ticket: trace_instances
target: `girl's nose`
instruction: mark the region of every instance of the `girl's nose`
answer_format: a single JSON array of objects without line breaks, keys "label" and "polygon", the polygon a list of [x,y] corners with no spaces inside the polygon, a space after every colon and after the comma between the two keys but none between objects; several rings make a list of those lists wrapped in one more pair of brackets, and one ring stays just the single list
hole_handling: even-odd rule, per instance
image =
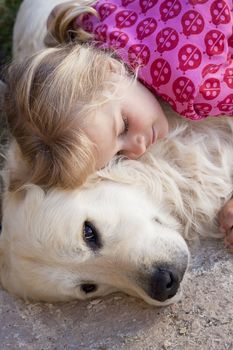
[{"label": "girl's nose", "polygon": [[145,153],[146,149],[146,146],[145,137],[141,135],[138,135],[136,136],[130,140],[124,152],[123,151],[124,155],[130,159],[136,159],[138,158]]}]

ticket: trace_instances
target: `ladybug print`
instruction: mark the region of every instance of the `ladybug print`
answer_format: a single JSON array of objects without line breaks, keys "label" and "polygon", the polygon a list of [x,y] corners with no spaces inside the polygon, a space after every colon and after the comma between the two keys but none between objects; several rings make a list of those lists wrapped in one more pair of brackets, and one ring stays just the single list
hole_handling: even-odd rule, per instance
[{"label": "ladybug print", "polygon": [[149,62],[150,56],[150,52],[149,48],[145,45],[141,44],[137,44],[139,45],[133,45],[129,48],[128,52],[128,56],[129,62],[132,68],[136,68],[145,66]]},{"label": "ladybug print", "polygon": [[227,68],[224,74],[224,78],[223,81],[227,84],[229,88],[233,89],[233,67],[231,68]]},{"label": "ladybug print", "polygon": [[130,4],[134,2],[136,0],[122,0],[121,5],[122,3],[122,7],[126,7]]},{"label": "ladybug print", "polygon": [[91,22],[90,17],[88,14],[85,14],[82,19],[83,29],[88,32],[91,33],[93,33],[94,29],[93,23]]},{"label": "ladybug print", "polygon": [[149,10],[155,6],[157,4],[158,0],[140,0],[139,3],[141,10],[143,14],[146,14],[148,10]]},{"label": "ladybug print", "polygon": [[218,103],[218,105],[217,105],[220,111],[224,113],[232,113],[233,111],[233,94],[229,94],[222,102]]},{"label": "ladybug print", "polygon": [[195,87],[192,81],[186,77],[183,76],[176,79],[173,84],[173,91],[176,97],[176,100],[182,103],[187,101],[188,99],[192,99],[194,94],[195,88]]},{"label": "ladybug print", "polygon": [[160,96],[165,102],[169,103],[171,107],[172,107],[174,111],[177,111],[177,107],[175,101],[169,96],[165,94],[160,94]]},{"label": "ladybug print", "polygon": [[157,48],[158,52],[163,53],[164,51],[168,51],[172,50],[177,46],[179,39],[177,31],[175,29],[168,27],[166,28],[165,28],[157,34],[156,38]]},{"label": "ladybug print", "polygon": [[88,32],[94,35],[94,46],[102,50],[113,51],[116,58],[122,60],[132,71],[136,71],[138,79],[154,94],[160,96],[171,105],[176,112],[183,115],[187,118],[196,120],[204,118],[209,115],[218,116],[225,114],[233,116],[233,23],[233,7],[232,0],[99,0],[92,6],[97,12],[98,16],[90,14],[81,16],[75,22],[77,26],[83,28]]},{"label": "ladybug print", "polygon": [[137,26],[136,30],[137,34],[137,38],[140,40],[142,40],[147,37],[154,33],[155,29],[156,31],[157,24],[156,20],[154,18],[150,17],[141,21]]},{"label": "ladybug print", "polygon": [[168,20],[178,16],[181,10],[181,4],[179,0],[166,0],[162,2],[159,9],[161,16],[161,20],[165,22],[168,21]]},{"label": "ladybug print", "polygon": [[188,105],[186,109],[181,112],[181,115],[185,116],[185,117],[193,120],[197,120],[201,119],[201,116],[197,114],[193,106],[193,103],[191,102],[189,103],[188,104]]},{"label": "ladybug print", "polygon": [[209,78],[201,85],[200,90],[201,94],[203,95],[204,99],[209,100],[215,99],[219,94],[220,92],[220,82],[218,79],[214,78]]},{"label": "ladybug print", "polygon": [[182,17],[181,21],[183,29],[183,32],[187,37],[191,35],[197,35],[201,33],[203,31],[204,27],[204,20],[202,15],[198,12],[194,10],[189,10],[191,11],[187,11]]},{"label": "ladybug print", "polygon": [[205,66],[202,71],[202,76],[203,78],[208,74],[210,73],[211,74],[217,73],[220,68],[220,65],[213,64],[209,64]]},{"label": "ladybug print", "polygon": [[[233,34],[228,38],[228,43],[229,47],[233,48]],[[233,33],[233,28],[232,27],[232,31]]]},{"label": "ladybug print", "polygon": [[159,58],[152,63],[150,71],[151,71],[151,74],[153,81],[154,86],[158,87],[165,84],[170,80],[171,74],[171,70],[170,65],[167,61],[162,58]]},{"label": "ladybug print", "polygon": [[189,3],[192,5],[196,5],[203,4],[209,1],[210,0],[189,0]]},{"label": "ladybug print", "polygon": [[184,71],[191,69],[195,69],[201,64],[202,56],[200,49],[195,46],[191,44],[186,44],[188,45],[184,45],[180,50],[178,54],[179,62],[179,68]]},{"label": "ladybug print", "polygon": [[88,21],[86,21],[83,25],[84,30],[90,33],[94,32],[93,31],[93,23]]},{"label": "ladybug print", "polygon": [[206,103],[197,103],[195,104],[194,102],[194,109],[199,116],[200,114],[200,116],[205,118],[206,117],[209,115],[212,109],[212,106],[210,104]]},{"label": "ladybug print", "polygon": [[218,30],[211,30],[206,34],[205,38],[206,52],[209,56],[217,55],[221,54],[224,50],[224,43],[225,37],[223,33]]},{"label": "ladybug print", "polygon": [[103,25],[99,25],[96,29],[94,33],[95,35],[95,39],[101,41],[105,42],[107,37],[107,32],[108,26],[105,24],[101,24]]},{"label": "ladybug print", "polygon": [[136,12],[128,10],[123,10],[116,14],[115,21],[116,19],[116,27],[120,29],[129,27],[133,26],[136,22],[138,17],[136,13]]},{"label": "ladybug print", "polygon": [[119,31],[114,31],[110,33],[109,37],[109,41],[112,47],[116,49],[123,48],[125,47],[129,39],[128,35],[126,33]]},{"label": "ladybug print", "polygon": [[226,24],[230,22],[231,21],[230,10],[228,6],[224,0],[215,0],[212,4],[210,8],[210,12],[212,17],[212,20],[215,25],[224,24]]},{"label": "ladybug print", "polygon": [[112,14],[117,8],[118,7],[114,4],[110,3],[106,3],[102,5],[99,8],[99,14],[101,21],[102,21]]}]

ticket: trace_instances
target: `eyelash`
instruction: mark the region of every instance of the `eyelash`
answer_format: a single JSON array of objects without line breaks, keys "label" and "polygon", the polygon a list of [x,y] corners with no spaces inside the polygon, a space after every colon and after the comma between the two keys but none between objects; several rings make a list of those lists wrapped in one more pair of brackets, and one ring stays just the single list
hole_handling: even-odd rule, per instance
[{"label": "eyelash", "polygon": [[123,135],[127,133],[129,129],[129,125],[128,118],[126,117],[123,118],[124,125],[124,129],[122,133],[120,134]]}]

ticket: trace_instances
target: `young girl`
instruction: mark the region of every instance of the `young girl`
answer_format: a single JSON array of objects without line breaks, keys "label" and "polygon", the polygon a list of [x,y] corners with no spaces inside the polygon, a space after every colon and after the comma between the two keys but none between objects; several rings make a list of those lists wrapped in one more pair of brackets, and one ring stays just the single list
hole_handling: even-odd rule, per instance
[{"label": "young girl", "polygon": [[138,68],[138,77],[155,95],[159,95],[171,105],[175,111],[187,118],[197,120],[207,116],[216,116],[222,114],[233,115],[233,44],[232,25],[233,21],[232,2],[228,0],[217,0],[213,1],[203,0],[100,0],[91,5],[80,6],[80,2],[74,1],[57,6],[52,13],[48,21],[50,36],[60,42],[68,41],[72,38],[82,42],[91,39],[96,41],[99,48],[114,50],[120,59],[134,70]]},{"label": "young girl", "polygon": [[48,21],[48,33],[45,41],[49,46],[63,42],[75,41],[76,45],[68,45],[43,51],[19,64],[12,65],[9,73],[6,105],[10,128],[18,143],[25,158],[30,165],[31,171],[26,180],[48,187],[55,185],[70,188],[82,184],[90,173],[104,166],[117,154],[122,154],[129,158],[138,159],[152,143],[166,136],[168,129],[167,120],[156,98],[158,94],[172,106],[175,111],[189,119],[199,120],[209,115],[216,116],[222,114],[233,115],[233,66],[231,57],[232,51],[232,18],[231,5],[226,1],[189,0],[189,2],[178,0],[159,1],[155,0],[125,0],[108,2],[101,0],[94,5],[72,1],[55,8]]}]

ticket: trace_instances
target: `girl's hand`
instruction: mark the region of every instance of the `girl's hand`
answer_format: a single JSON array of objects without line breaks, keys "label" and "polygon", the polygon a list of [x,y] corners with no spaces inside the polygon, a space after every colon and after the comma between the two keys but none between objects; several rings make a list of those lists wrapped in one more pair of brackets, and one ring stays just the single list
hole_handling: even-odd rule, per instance
[{"label": "girl's hand", "polygon": [[225,239],[224,241],[227,247],[233,250],[233,198],[227,202],[220,211],[219,214],[219,223],[220,231],[224,233],[225,233]]}]

